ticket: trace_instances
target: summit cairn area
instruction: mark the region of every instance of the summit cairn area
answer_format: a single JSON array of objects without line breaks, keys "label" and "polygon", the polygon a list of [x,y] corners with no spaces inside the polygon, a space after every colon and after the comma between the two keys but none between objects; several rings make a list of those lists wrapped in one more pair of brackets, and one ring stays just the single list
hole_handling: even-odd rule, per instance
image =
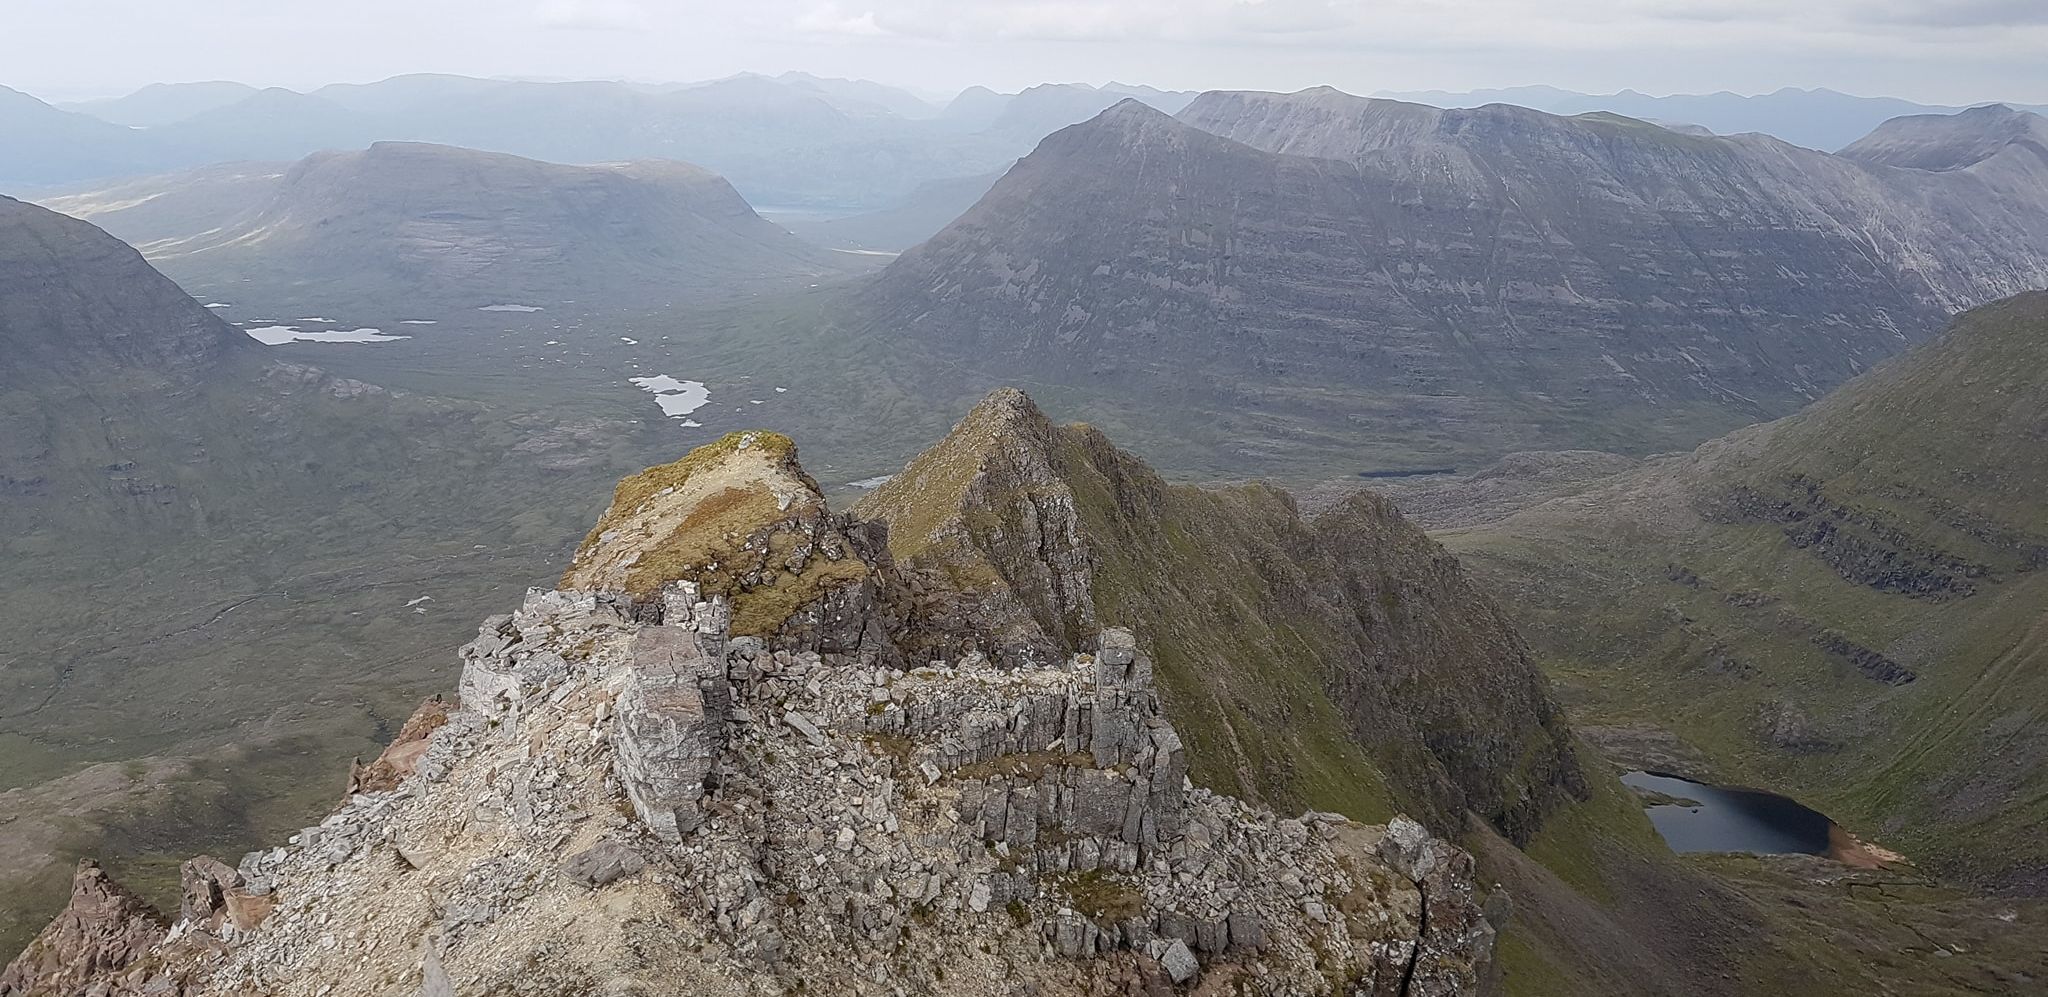
[{"label": "summit cairn area", "polygon": [[[1440,995],[1475,992],[1492,954],[1494,931],[1474,894],[1471,857],[1403,817],[1382,828],[1315,811],[1289,817],[1191,784],[1187,749],[1161,704],[1143,634],[1103,624],[1082,651],[1043,663],[1000,661],[972,648],[1002,641],[959,631],[973,619],[891,563],[886,526],[830,512],[783,437],[741,433],[625,482],[557,591],[531,591],[517,612],[489,619],[462,652],[460,695],[391,788],[357,793],[321,823],[232,867],[204,858],[187,865],[187,907],[166,933],[115,946],[80,921],[106,905],[92,888],[0,982],[0,995],[59,994],[746,994],[1002,995],[1198,993]],[[80,966],[54,948],[80,938]]]}]

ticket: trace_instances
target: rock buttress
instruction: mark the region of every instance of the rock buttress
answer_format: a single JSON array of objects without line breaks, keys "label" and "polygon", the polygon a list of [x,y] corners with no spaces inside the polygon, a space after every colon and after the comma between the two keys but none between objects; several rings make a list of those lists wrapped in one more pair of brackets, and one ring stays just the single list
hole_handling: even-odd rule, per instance
[{"label": "rock buttress", "polygon": [[164,940],[167,926],[161,914],[105,874],[96,863],[84,859],[75,872],[69,904],[0,974],[0,997],[62,997],[89,992],[120,993],[140,992],[125,987],[133,970],[150,957],[153,948]]}]

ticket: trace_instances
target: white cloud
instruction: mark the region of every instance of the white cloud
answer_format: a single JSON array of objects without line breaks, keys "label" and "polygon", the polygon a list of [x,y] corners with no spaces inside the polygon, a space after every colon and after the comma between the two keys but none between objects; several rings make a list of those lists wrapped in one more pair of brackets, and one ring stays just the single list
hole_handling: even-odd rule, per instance
[{"label": "white cloud", "polygon": [[857,13],[848,13],[837,4],[827,4],[806,11],[798,16],[795,26],[797,30],[810,33],[862,37],[875,37],[885,35],[889,33],[878,24],[875,13],[870,10]]},{"label": "white cloud", "polygon": [[[793,69],[949,90],[976,83],[1014,90],[1037,82],[1124,79],[1177,88],[1246,87],[1289,89],[1325,83],[1356,91],[1548,83],[1582,90],[1630,87],[1657,93],[1815,86],[1960,103],[1993,98],[2033,104],[2048,101],[2048,0],[740,0],[351,0],[208,0],[203,4],[139,0],[75,0],[71,3],[18,4],[0,38],[0,84],[69,97],[110,96],[152,81],[242,76],[244,82],[300,88],[421,71],[474,75],[678,81]],[[40,39],[91,36],[101,57],[89,61]],[[311,49],[297,43],[308,36],[328,42]]]},{"label": "white cloud", "polygon": [[1190,40],[1240,34],[1284,34],[1340,27],[1355,20],[1352,0],[1023,0],[880,0],[854,13],[837,2],[808,8],[796,15],[795,27],[808,32],[964,40],[1106,41],[1139,38]]},{"label": "white cloud", "polygon": [[535,21],[544,28],[575,30],[630,30],[645,27],[649,22],[647,11],[635,0],[541,0],[535,10]]},{"label": "white cloud", "polygon": [[836,3],[807,6],[791,17],[802,32],[969,42],[1116,42],[1287,47],[1374,52],[1639,52],[1659,48],[1695,53],[1720,48],[1742,53],[1767,48],[1894,56],[1973,42],[1949,32],[1925,30],[1928,25],[1997,26],[2010,44],[2014,33],[2041,41],[2037,28],[2048,16],[2045,0],[1721,0],[865,0],[858,12]]}]

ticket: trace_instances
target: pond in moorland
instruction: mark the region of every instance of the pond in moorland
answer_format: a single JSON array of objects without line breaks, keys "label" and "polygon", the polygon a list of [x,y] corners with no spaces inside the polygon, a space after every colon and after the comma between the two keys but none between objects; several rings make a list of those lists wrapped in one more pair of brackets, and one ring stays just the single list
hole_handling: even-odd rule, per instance
[{"label": "pond in moorland", "polygon": [[1846,838],[1829,818],[1787,797],[1756,790],[1712,786],[1666,775],[1635,771],[1622,775],[1624,785],[1652,795],[1655,802],[1645,808],[1650,820],[1673,852],[1743,852],[1769,854],[1798,853],[1820,855],[1832,855]]}]

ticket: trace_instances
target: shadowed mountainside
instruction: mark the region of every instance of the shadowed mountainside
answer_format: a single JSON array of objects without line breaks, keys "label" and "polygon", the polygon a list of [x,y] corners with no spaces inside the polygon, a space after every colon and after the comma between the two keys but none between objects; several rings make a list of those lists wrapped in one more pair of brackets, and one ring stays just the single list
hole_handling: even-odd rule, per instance
[{"label": "shadowed mountainside", "polygon": [[74,858],[93,852],[155,899],[176,888],[176,861],[200,846],[223,849],[281,834],[339,791],[318,777],[373,744],[439,674],[435,663],[483,607],[542,574],[580,529],[579,498],[606,477],[629,428],[592,419],[562,421],[409,395],[282,361],[193,301],[128,247],[82,221],[0,198],[0,558],[9,566],[0,593],[13,609],[0,625],[0,873],[0,948],[13,948],[60,903]]}]

